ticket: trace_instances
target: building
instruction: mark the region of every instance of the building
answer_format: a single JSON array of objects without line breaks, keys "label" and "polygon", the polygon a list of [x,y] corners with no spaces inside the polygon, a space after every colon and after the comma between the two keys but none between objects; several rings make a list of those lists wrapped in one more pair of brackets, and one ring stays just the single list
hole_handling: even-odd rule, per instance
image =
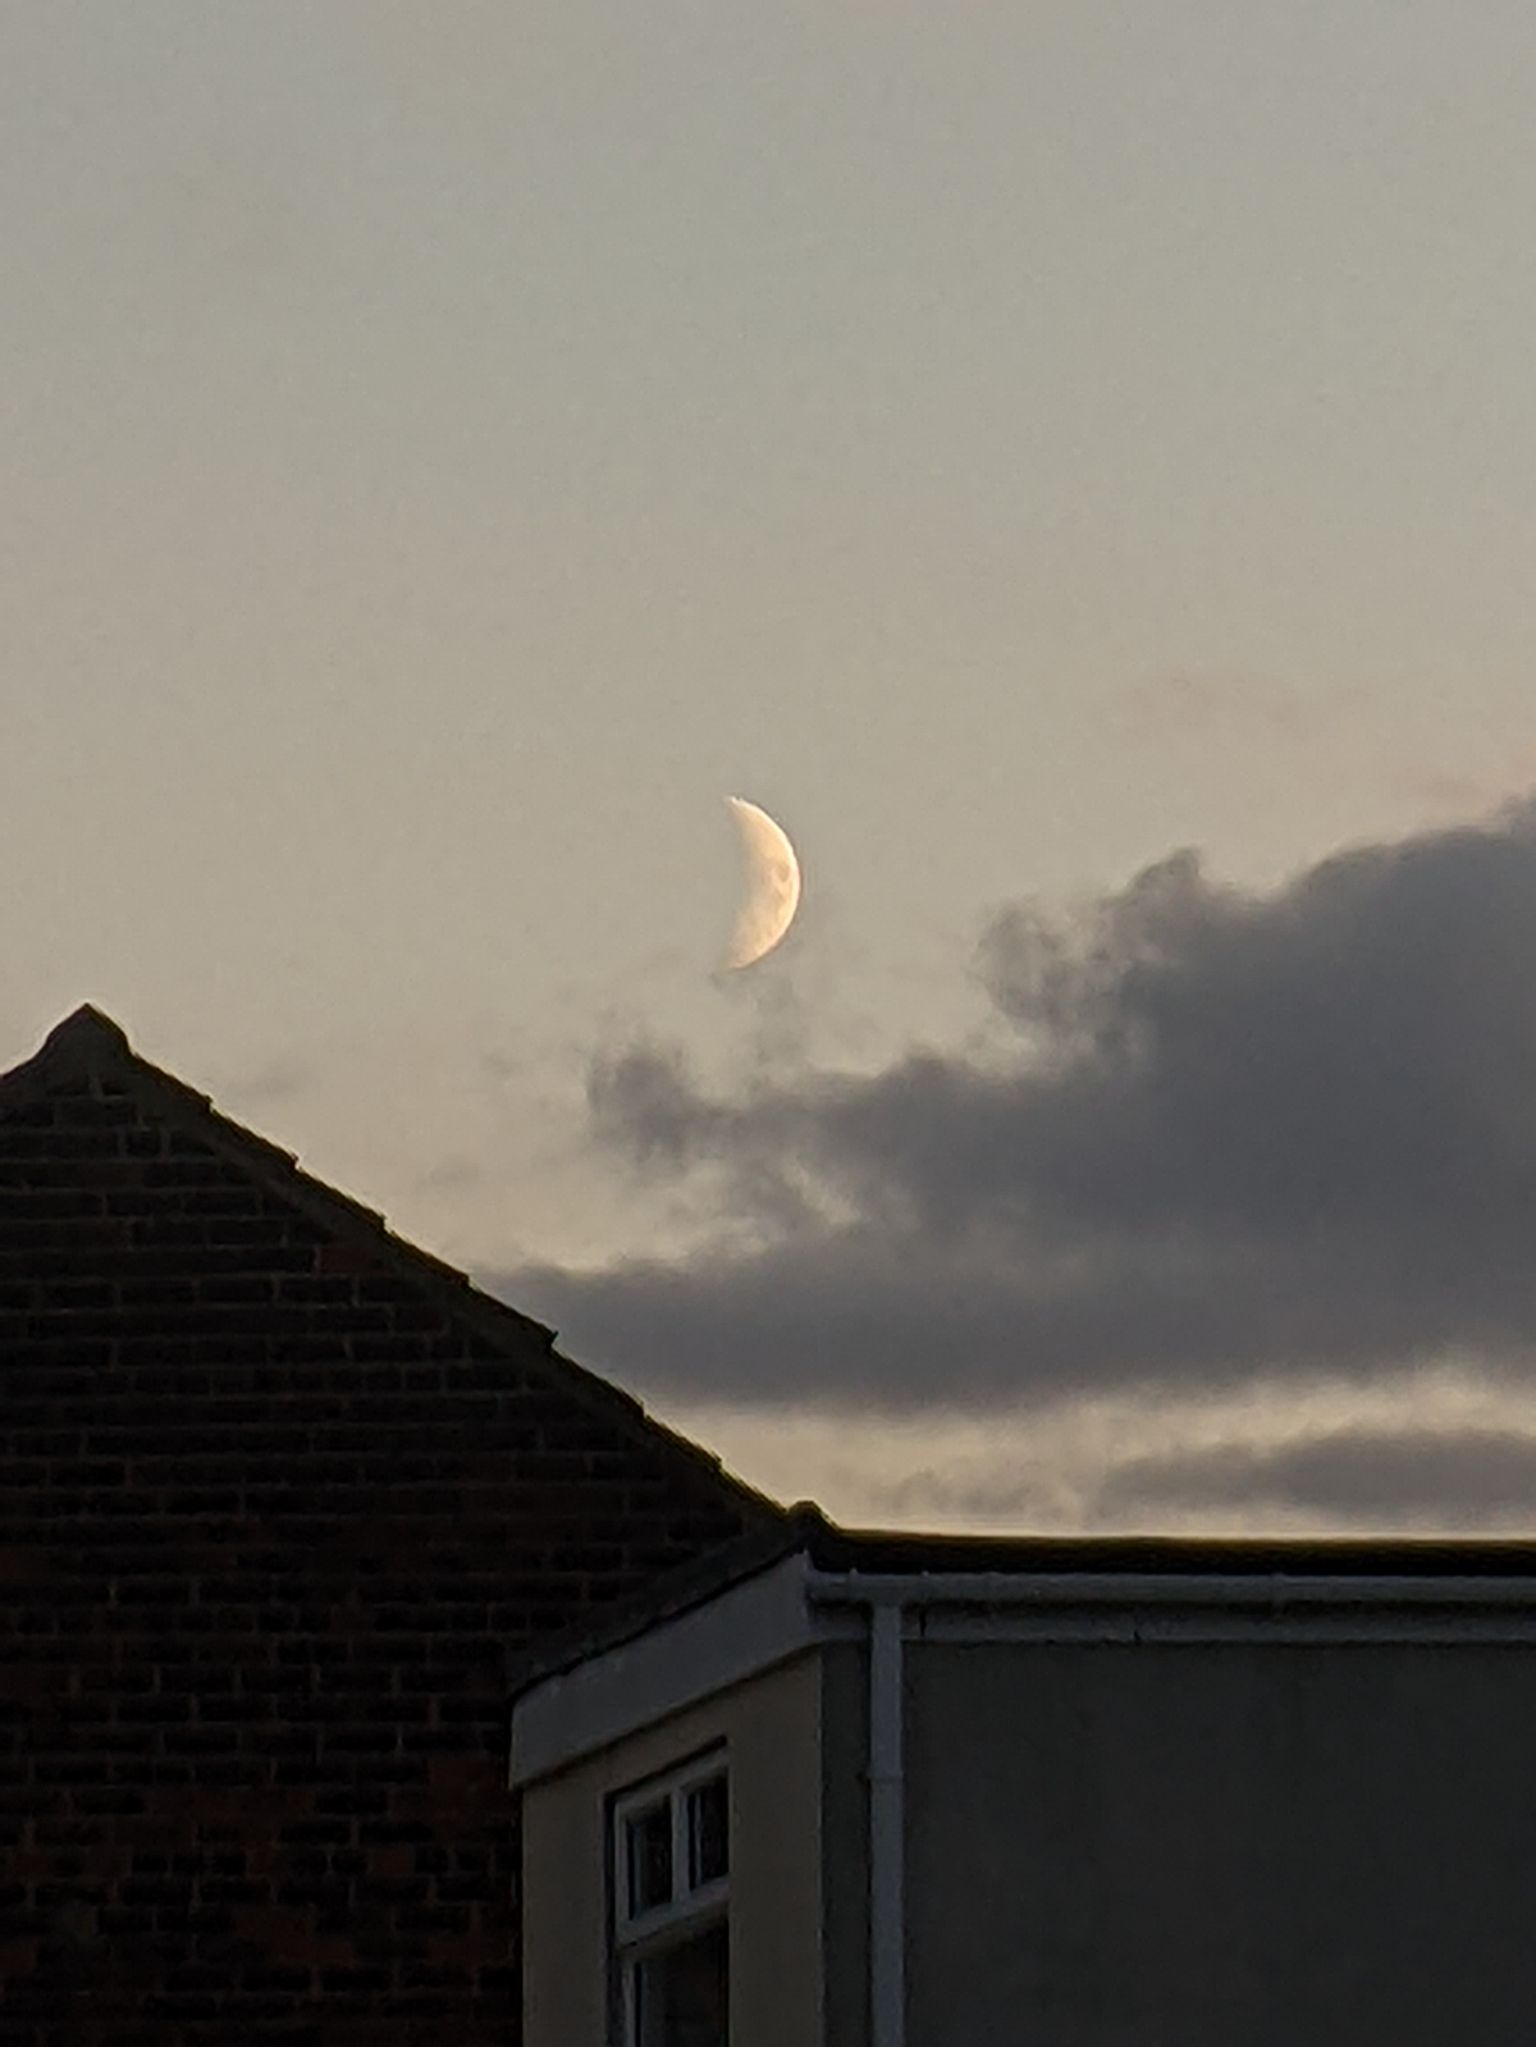
[{"label": "building", "polygon": [[528,1666],[514,1701],[511,1775],[524,1800],[525,2047],[1133,2047],[1356,2047],[1362,2040],[1402,2047],[1522,2047],[1536,2011],[1536,1544],[994,1540],[849,1535],[803,1508],[769,1536],[749,1538]]},{"label": "building", "polygon": [[279,2042],[516,2047],[519,1837],[506,1777],[507,1702],[515,1660],[531,1641],[640,1588],[677,1563],[777,1521],[779,1511],[554,1348],[550,1332],[486,1296],[133,1052],[115,1023],[87,1008],[58,1026],[36,1057],[0,1080],[0,2040],[7,2047]]}]

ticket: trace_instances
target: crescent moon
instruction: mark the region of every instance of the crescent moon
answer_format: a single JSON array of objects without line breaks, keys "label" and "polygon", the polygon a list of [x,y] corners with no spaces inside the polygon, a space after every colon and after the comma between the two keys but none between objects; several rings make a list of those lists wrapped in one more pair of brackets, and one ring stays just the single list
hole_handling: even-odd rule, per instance
[{"label": "crescent moon", "polygon": [[739,970],[760,961],[780,943],[794,919],[800,901],[802,880],[799,862],[787,834],[762,808],[744,799],[732,796],[728,800],[741,833],[747,869],[747,896],[741,908],[726,961],[727,969]]}]

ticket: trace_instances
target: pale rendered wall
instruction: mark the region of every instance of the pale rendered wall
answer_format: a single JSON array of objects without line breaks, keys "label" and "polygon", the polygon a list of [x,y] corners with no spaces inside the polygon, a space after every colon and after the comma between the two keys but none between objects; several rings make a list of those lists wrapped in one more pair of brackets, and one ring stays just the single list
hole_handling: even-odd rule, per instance
[{"label": "pale rendered wall", "polygon": [[1487,1646],[910,1646],[907,1674],[909,2047],[1437,2047],[1519,2047],[1536,2036],[1536,1652]]},{"label": "pale rendered wall", "polygon": [[618,1744],[525,1791],[523,1809],[525,2047],[607,2047],[606,1799],[642,1778],[667,1769],[723,1738],[729,1745],[731,1801],[731,1958],[733,2047],[822,2047],[820,1824],[820,1675],[815,1655],[805,1655]]},{"label": "pale rendered wall", "polygon": [[868,1647],[862,1641],[833,1641],[822,1648],[823,1914],[823,1958],[826,2047],[867,2047],[869,2035],[868,1764]]}]

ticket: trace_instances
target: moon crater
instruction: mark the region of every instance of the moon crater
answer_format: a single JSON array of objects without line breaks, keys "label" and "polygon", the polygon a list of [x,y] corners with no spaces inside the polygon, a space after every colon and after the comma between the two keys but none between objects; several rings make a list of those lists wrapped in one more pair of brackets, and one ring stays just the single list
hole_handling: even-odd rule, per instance
[{"label": "moon crater", "polygon": [[798,911],[802,887],[801,868],[787,834],[764,809],[745,799],[731,796],[728,801],[740,831],[746,868],[747,892],[739,912],[725,964],[732,972],[753,965],[773,950],[784,938]]}]

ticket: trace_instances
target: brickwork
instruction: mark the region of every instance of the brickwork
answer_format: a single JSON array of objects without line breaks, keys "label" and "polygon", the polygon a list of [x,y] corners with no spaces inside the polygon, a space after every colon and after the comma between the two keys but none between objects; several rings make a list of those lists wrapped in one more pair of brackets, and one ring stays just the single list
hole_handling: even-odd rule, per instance
[{"label": "brickwork", "polygon": [[531,1640],[769,1516],[768,1506],[551,1348],[547,1332],[484,1297],[134,1055],[107,1021],[82,1011],[0,1087],[0,2038],[6,2046],[295,2042],[508,2047],[517,2040],[516,1820],[506,1785],[509,1665]]}]

